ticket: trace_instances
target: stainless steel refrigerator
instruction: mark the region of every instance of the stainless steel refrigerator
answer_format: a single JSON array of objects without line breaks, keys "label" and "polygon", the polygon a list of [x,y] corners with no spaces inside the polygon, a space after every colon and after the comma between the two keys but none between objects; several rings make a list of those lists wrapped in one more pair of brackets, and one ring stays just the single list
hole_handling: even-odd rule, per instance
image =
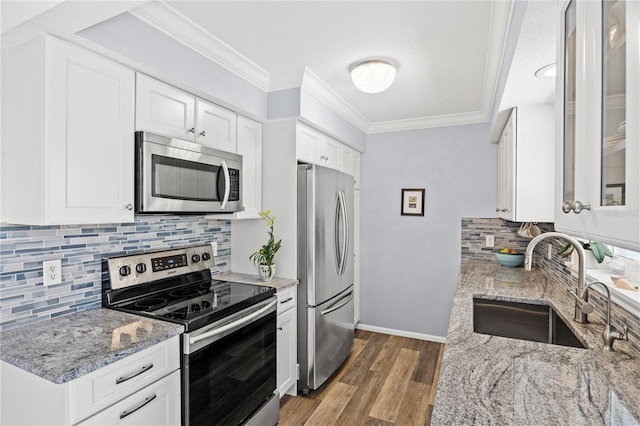
[{"label": "stainless steel refrigerator", "polygon": [[334,373],[350,353],[354,339],[354,285],[353,217],[354,207],[353,188],[354,184],[353,177],[338,171],[315,165],[298,165],[298,280],[298,360],[300,367],[298,390],[306,394],[311,389],[317,389]]}]

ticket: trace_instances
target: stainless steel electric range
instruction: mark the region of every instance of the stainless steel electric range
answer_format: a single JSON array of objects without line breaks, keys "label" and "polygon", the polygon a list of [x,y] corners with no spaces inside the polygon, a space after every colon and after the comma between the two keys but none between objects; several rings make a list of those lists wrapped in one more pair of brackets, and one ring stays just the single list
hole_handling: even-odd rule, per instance
[{"label": "stainless steel electric range", "polygon": [[210,244],[186,248],[114,257],[103,259],[102,299],[104,307],[182,324],[185,328],[182,341],[182,416],[184,425],[274,425],[278,422],[279,400],[276,390],[276,300],[275,288],[222,281],[212,278],[210,268],[216,267]]}]

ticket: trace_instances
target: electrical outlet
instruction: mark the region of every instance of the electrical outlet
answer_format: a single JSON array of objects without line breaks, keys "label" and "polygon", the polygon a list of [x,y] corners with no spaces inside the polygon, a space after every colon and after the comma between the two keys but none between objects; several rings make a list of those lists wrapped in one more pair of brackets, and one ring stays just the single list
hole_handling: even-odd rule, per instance
[{"label": "electrical outlet", "polygon": [[486,247],[494,247],[495,240],[494,239],[494,235],[486,235],[486,239],[485,244]]},{"label": "electrical outlet", "polygon": [[45,286],[62,283],[61,259],[56,259],[58,260],[43,261],[43,283]]},{"label": "electrical outlet", "polygon": [[210,242],[210,244],[212,248],[212,256],[217,256],[217,242]]}]

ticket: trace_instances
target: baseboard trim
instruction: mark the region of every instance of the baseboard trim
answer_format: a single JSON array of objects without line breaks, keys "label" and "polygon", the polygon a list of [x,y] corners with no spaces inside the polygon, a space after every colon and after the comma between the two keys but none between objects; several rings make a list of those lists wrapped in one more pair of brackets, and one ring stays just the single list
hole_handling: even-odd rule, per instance
[{"label": "baseboard trim", "polygon": [[446,337],[430,335],[412,332],[404,331],[369,325],[359,323],[355,325],[355,328],[366,331],[369,331],[386,334],[412,338],[440,343],[446,343]]}]

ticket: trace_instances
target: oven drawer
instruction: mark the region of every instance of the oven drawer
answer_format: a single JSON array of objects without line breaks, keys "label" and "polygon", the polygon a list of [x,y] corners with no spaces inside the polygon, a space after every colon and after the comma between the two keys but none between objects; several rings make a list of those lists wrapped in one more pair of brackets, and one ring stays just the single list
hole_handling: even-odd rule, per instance
[{"label": "oven drawer", "polygon": [[297,288],[294,286],[283,289],[279,289],[276,295],[278,300],[278,304],[277,311],[278,315],[283,313],[296,306]]},{"label": "oven drawer", "polygon": [[168,376],[151,385],[146,387],[121,401],[107,408],[82,422],[83,425],[135,425],[140,426],[144,425],[165,426],[180,425],[181,418],[180,371],[176,371]]},{"label": "oven drawer", "polygon": [[179,336],[174,336],[173,338],[125,358],[117,362],[78,379],[70,382],[71,414],[72,423],[79,421],[138,391],[144,387],[180,368],[180,359]]}]

